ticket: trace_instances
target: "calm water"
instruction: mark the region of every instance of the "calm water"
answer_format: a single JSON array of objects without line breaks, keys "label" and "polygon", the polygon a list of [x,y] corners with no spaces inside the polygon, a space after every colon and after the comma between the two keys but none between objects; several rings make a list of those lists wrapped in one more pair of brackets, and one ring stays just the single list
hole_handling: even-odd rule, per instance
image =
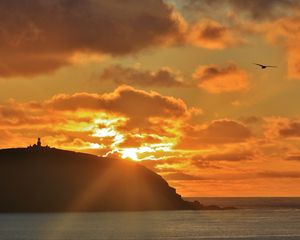
[{"label": "calm water", "polygon": [[193,200],[197,200],[204,204],[205,205],[210,205],[230,206],[234,206],[240,208],[248,209],[267,208],[296,208],[300,209],[300,197],[294,197],[290,198],[286,197],[268,197],[270,198],[256,197],[245,198],[237,197],[221,197],[217,198],[209,197],[204,197],[200,198],[187,198],[186,200],[192,201]]},{"label": "calm water", "polygon": [[95,213],[42,214],[0,214],[0,239],[23,240],[80,240],[113,239],[167,239],[252,239],[290,239],[300,239],[300,210],[293,208],[246,208],[238,210],[220,211],[168,211],[146,212],[127,212]]}]

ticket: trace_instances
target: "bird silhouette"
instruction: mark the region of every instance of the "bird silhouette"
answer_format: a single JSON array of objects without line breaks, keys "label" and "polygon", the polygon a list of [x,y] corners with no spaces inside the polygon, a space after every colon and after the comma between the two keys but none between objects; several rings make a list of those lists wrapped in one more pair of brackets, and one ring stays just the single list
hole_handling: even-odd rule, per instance
[{"label": "bird silhouette", "polygon": [[261,67],[261,69],[265,69],[269,67],[272,68],[276,68],[277,66],[268,65],[264,65],[256,63],[252,63],[255,65],[257,65]]}]

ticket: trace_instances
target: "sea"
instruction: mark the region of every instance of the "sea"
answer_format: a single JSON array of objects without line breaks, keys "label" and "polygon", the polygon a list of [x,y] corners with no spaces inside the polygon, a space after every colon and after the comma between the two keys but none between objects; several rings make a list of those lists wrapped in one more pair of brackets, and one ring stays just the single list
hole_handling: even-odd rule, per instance
[{"label": "sea", "polygon": [[200,239],[219,240],[223,239],[264,240],[282,240],[286,239],[291,240],[295,239],[300,240],[300,198],[194,198],[189,200],[197,200],[207,205],[234,206],[239,209],[233,210],[179,211],[159,211],[137,212],[108,212],[86,213],[28,213],[0,214],[0,240],[96,240],[100,239],[115,240],[134,240],[139,239],[146,240],[150,239],[159,240],[179,240]]}]

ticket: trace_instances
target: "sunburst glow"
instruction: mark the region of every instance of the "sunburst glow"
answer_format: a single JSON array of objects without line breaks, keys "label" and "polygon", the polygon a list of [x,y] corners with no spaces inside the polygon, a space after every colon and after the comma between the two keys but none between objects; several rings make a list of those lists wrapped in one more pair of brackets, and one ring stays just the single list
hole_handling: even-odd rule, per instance
[{"label": "sunburst glow", "polygon": [[137,149],[133,148],[126,148],[121,150],[122,156],[122,158],[126,159],[127,158],[131,159],[132,160],[137,161],[138,159],[137,153]]}]

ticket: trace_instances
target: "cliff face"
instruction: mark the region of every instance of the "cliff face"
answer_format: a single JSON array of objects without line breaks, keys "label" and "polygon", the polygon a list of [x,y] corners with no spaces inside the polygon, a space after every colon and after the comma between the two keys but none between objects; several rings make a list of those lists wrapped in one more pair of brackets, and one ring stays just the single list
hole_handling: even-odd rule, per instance
[{"label": "cliff face", "polygon": [[170,187],[162,177],[137,163],[121,160],[102,158],[92,155],[61,150],[50,148],[21,148],[17,149],[6,149],[0,150],[0,212],[32,212],[89,211],[101,211],[144,210],[199,209],[201,205],[192,203],[185,201],[176,193],[175,189]]}]

